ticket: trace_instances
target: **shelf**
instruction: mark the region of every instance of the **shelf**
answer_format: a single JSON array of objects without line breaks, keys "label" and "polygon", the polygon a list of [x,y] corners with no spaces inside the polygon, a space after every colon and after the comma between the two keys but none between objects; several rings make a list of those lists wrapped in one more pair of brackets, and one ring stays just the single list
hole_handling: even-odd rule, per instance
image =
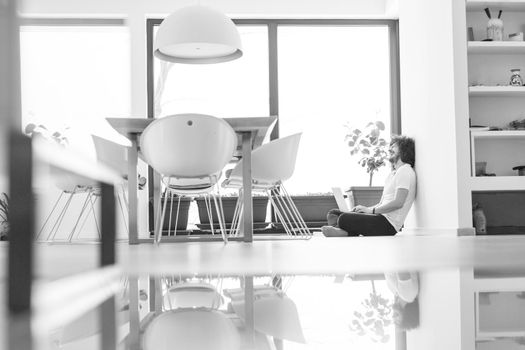
[{"label": "shelf", "polygon": [[495,176],[493,177],[471,177],[471,191],[525,191],[525,176]]},{"label": "shelf", "polygon": [[475,54],[525,54],[525,41],[496,41],[492,42],[470,41],[468,44],[468,53]]},{"label": "shelf", "polygon": [[473,138],[495,138],[502,139],[525,138],[525,130],[503,130],[499,131],[471,131],[471,134]]},{"label": "shelf", "polygon": [[470,86],[469,89],[469,96],[474,97],[492,96],[497,97],[497,96],[504,97],[516,97],[525,96],[525,86]]},{"label": "shelf", "polygon": [[497,9],[508,11],[525,11],[525,0],[516,0],[494,1],[471,0],[467,0],[466,5],[467,11],[475,11],[482,10],[487,7]]}]

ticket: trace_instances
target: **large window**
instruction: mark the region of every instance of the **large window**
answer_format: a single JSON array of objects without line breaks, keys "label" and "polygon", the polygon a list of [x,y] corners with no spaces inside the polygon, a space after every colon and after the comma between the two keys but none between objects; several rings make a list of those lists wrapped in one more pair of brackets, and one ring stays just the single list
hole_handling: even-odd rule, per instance
[{"label": "large window", "polygon": [[89,134],[93,133],[117,140],[119,135],[105,122],[105,117],[130,116],[130,62],[129,33],[127,28],[117,23],[108,24],[94,20],[86,26],[86,20],[80,20],[77,25],[61,24],[51,25],[47,24],[26,25],[21,28],[21,74],[22,96],[22,127],[29,123],[42,124],[51,131],[58,131],[67,136],[71,147],[92,157],[94,150]]},{"label": "large window", "polygon": [[[150,55],[150,78],[149,104],[150,116],[159,117],[171,114],[188,112],[212,114],[221,117],[244,117],[276,114],[280,117],[276,135],[284,136],[299,132],[303,133],[294,176],[286,183],[289,191],[295,194],[329,192],[332,186],[368,186],[369,176],[358,163],[359,158],[350,156],[350,150],[345,141],[347,127],[364,128],[369,121],[383,121],[386,126],[383,136],[388,139],[391,132],[399,130],[397,107],[397,65],[395,48],[397,44],[395,21],[311,20],[236,20],[244,48],[244,56],[232,62],[210,65],[193,65],[164,63]],[[149,20],[149,47],[151,47],[159,20]],[[385,166],[374,178],[374,185],[381,185],[389,170]]]},{"label": "large window", "polygon": [[[390,79],[389,28],[385,26],[283,26],[278,30],[279,97],[280,135],[286,135],[298,132],[303,132],[295,173],[287,185],[288,190],[295,193],[310,192],[328,192],[332,186],[368,185],[368,174],[358,163],[359,158],[351,157],[344,138],[348,130],[346,126],[362,128],[370,121],[381,120],[388,127],[384,134],[388,137],[390,133]],[[373,184],[382,185],[388,170],[383,166],[384,170],[375,175]]]}]

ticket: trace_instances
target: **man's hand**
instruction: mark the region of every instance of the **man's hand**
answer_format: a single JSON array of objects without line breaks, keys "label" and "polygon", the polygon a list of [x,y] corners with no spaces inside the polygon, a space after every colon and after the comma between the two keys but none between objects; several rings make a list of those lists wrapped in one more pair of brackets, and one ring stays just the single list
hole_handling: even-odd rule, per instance
[{"label": "man's hand", "polygon": [[352,212],[363,213],[368,214],[372,214],[372,208],[360,205],[358,205],[352,209]]}]

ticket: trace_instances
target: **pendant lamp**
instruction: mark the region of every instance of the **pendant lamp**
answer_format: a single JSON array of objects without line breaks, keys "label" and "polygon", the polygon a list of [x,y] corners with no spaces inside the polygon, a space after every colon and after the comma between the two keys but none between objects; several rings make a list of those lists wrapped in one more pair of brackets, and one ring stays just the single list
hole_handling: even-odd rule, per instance
[{"label": "pendant lamp", "polygon": [[183,8],[173,13],[163,20],[158,29],[154,45],[154,55],[161,60],[179,63],[198,64],[203,64],[225,62],[233,60],[242,56],[242,52],[240,36],[235,25],[232,20],[219,11],[204,6],[198,5]]}]

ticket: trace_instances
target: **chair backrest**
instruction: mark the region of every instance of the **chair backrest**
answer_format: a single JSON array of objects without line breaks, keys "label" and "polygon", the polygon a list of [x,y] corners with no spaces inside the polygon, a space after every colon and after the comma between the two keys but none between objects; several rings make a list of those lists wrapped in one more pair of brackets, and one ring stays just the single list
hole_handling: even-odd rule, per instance
[{"label": "chair backrest", "polygon": [[95,148],[97,160],[102,163],[114,169],[123,176],[127,176],[128,172],[127,149],[128,147],[124,146],[108,140],[95,135],[91,135],[93,140]]},{"label": "chair backrest", "polygon": [[223,298],[213,285],[207,283],[197,282],[188,282],[184,283],[176,284],[168,289],[163,298],[163,301],[165,309],[188,308],[195,308],[200,307],[212,309],[217,309],[223,304]]},{"label": "chair backrest", "polygon": [[195,350],[208,349],[221,350],[236,350],[240,349],[240,336],[238,331],[232,321],[221,312],[214,310],[189,308],[165,312],[153,319],[144,332],[143,345],[144,350],[192,349]]},{"label": "chair backrest", "polygon": [[149,125],[142,134],[140,143],[142,153],[147,163],[164,176],[187,177],[202,177],[217,173],[230,161],[237,144],[237,138],[235,132],[229,124],[222,119],[208,115],[198,114],[179,114],[158,119]]},{"label": "chair backrest", "polygon": [[[263,145],[256,149],[252,153],[252,179],[260,181],[267,182],[284,181],[290,178],[293,174],[295,167],[300,139],[303,133],[299,133],[277,139]],[[231,177],[242,178],[242,159],[231,173]]]}]

